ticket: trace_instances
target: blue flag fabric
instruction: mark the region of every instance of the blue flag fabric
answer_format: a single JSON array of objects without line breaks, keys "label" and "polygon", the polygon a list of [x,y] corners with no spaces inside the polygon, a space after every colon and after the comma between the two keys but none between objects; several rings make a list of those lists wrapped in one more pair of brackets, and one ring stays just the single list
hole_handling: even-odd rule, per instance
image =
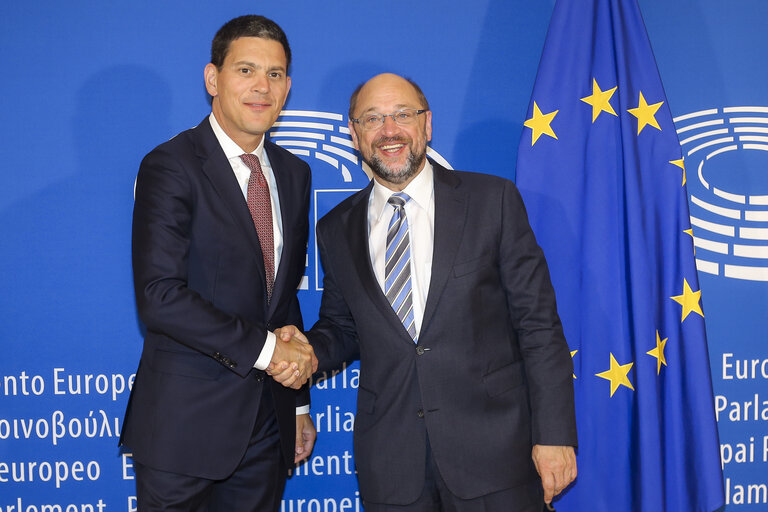
[{"label": "blue flag fabric", "polygon": [[578,478],[557,503],[557,511],[713,511],[724,503],[721,468],[702,304],[696,271],[681,150],[642,18],[636,0],[558,0],[554,9],[518,153],[517,183],[527,205],[532,226],[547,258],[558,299],[558,306],[574,362],[578,434]]}]

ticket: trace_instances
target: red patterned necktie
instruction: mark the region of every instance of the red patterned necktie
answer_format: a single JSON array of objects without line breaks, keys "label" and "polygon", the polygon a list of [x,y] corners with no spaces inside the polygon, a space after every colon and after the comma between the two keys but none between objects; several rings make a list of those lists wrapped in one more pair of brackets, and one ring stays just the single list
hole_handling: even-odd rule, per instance
[{"label": "red patterned necktie", "polygon": [[272,212],[269,187],[264,177],[258,157],[252,154],[243,154],[240,158],[251,171],[248,182],[247,195],[247,203],[257,232],[263,255],[265,268],[268,302],[271,298],[274,284],[275,265]]}]

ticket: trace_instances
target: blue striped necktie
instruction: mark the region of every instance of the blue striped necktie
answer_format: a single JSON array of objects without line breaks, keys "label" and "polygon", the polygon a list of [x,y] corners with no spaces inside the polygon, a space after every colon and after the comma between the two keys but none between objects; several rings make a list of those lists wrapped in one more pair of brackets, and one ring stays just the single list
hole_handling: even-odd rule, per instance
[{"label": "blue striped necktie", "polygon": [[410,241],[408,225],[405,209],[405,204],[411,199],[406,193],[395,193],[388,199],[388,203],[394,207],[387,234],[386,245],[385,274],[385,295],[413,340],[417,341],[413,309],[411,271],[410,264]]}]

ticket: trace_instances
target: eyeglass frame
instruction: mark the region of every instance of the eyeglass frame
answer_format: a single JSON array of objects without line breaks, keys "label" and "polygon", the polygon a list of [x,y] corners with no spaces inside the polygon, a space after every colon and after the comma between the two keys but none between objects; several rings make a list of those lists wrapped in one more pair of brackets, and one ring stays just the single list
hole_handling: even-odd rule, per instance
[{"label": "eyeglass frame", "polygon": [[394,120],[392,121],[399,126],[409,126],[409,123],[401,124],[396,118],[397,114],[409,111],[415,112],[413,119],[417,119],[419,115],[429,111],[429,109],[416,109],[408,108],[406,109],[401,109],[390,114],[376,114],[377,116],[381,116],[381,124],[376,127],[372,128],[366,128],[363,122],[362,118],[350,118],[350,121],[355,123],[359,125],[363,130],[368,131],[378,129],[384,125],[386,117],[390,117]]}]

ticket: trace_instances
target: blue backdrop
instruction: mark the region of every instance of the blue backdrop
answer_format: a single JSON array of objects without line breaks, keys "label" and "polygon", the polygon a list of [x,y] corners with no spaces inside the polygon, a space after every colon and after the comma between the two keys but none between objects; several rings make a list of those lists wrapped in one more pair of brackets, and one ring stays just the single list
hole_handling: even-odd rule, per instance
[{"label": "blue backdrop", "polygon": [[[358,83],[379,72],[390,71],[412,77],[424,88],[434,113],[432,150],[452,167],[514,177],[517,150],[553,3],[498,0],[353,3],[336,0],[258,3],[241,1],[194,3],[172,0],[165,2],[15,2],[4,5],[0,25],[0,57],[8,74],[1,84],[0,162],[4,185],[0,189],[0,347],[0,512],[135,510],[131,462],[119,454],[116,439],[142,343],[134,302],[130,261],[130,230],[133,184],[140,159],[156,145],[199,122],[210,110],[202,78],[213,34],[227,19],[253,11],[271,17],[287,31],[294,55],[291,93],[273,139],[305,158],[313,168],[313,215],[317,217],[367,181],[345,133],[348,96]],[[768,5],[760,0],[639,1],[685,155],[698,267],[707,331],[729,511],[765,510],[768,499],[768,335],[768,154],[759,147],[768,145],[767,33]],[[354,366],[313,389],[313,412],[320,435],[312,459],[289,482],[284,501],[285,512],[360,510],[350,444],[358,370]],[[321,278],[311,237],[305,284],[300,292],[305,321],[310,326],[317,316]]]}]

